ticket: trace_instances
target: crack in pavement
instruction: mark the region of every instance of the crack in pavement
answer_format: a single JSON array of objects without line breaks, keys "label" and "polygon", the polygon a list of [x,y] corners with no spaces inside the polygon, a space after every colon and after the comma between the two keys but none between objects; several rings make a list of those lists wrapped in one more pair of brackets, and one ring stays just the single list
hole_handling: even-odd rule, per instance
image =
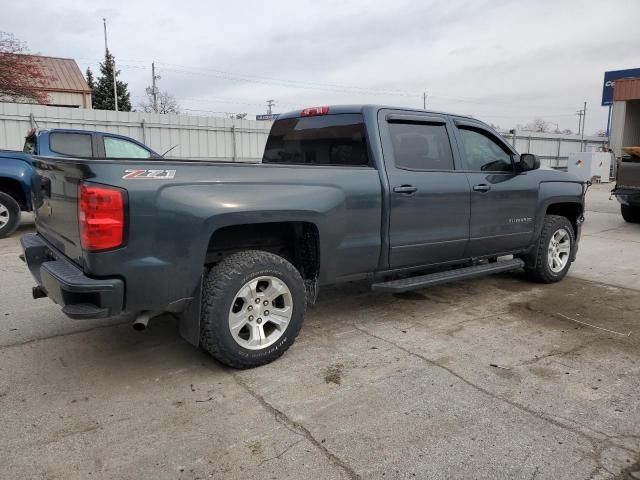
[{"label": "crack in pavement", "polygon": [[230,372],[235,382],[250,394],[264,409],[273,414],[276,421],[293,433],[306,439],[318,449],[331,463],[343,470],[350,479],[355,480],[359,480],[363,477],[356,473],[354,469],[341,459],[327,449],[322,443],[318,441],[306,427],[290,418],[283,412],[272,405],[262,396],[256,392],[236,373]]},{"label": "crack in pavement", "polygon": [[483,394],[508,405],[520,411],[533,416],[545,422],[558,428],[569,432],[584,439],[591,445],[593,453],[590,457],[596,464],[595,472],[606,468],[602,464],[601,458],[602,453],[606,448],[613,447],[620,448],[630,453],[638,454],[639,452],[630,448],[621,446],[612,441],[612,437],[605,435],[606,438],[600,439],[590,435],[578,429],[573,428],[538,411],[532,409],[513,401],[500,396],[481,386],[476,384],[462,376],[452,369],[411,350],[393,341],[370,332],[354,324],[354,328],[371,337],[389,344],[411,356],[415,357],[428,364],[434,367],[440,368],[477,391]]},{"label": "crack in pavement", "polygon": [[524,366],[528,366],[536,363],[540,361],[548,358],[557,357],[561,357],[572,354],[597,342],[601,342],[601,338],[596,338],[584,343],[565,351],[557,350],[552,351],[546,354],[539,356],[533,358],[511,366],[514,368]]}]

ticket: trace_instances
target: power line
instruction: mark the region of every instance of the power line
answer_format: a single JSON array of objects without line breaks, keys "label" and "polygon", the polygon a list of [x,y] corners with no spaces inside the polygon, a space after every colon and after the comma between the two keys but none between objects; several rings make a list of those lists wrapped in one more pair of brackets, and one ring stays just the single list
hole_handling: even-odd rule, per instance
[{"label": "power line", "polygon": [[[413,92],[393,89],[386,89],[327,83],[312,82],[253,75],[242,74],[214,69],[202,69],[181,65],[162,62],[156,62],[163,66],[163,70],[178,73],[217,78],[225,80],[285,87],[312,90],[328,91],[344,93],[355,93],[413,98],[420,98],[423,96]],[[434,95],[430,93],[430,97],[445,100],[468,103],[485,104],[494,102],[463,97]],[[149,69],[148,65],[132,65],[128,63],[119,64],[120,68]],[[96,59],[84,59],[96,62]]]}]

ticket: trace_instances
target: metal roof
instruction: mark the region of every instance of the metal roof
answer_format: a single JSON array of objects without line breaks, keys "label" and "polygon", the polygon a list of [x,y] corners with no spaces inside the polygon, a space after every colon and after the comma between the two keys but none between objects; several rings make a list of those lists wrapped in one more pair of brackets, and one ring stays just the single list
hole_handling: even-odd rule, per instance
[{"label": "metal roof", "polygon": [[614,101],[629,100],[635,100],[640,99],[640,77],[633,77],[629,78],[621,79],[615,81],[614,90]]},{"label": "metal roof", "polygon": [[41,90],[48,91],[62,92],[83,93],[90,93],[91,91],[75,60],[66,58],[40,56],[32,55],[31,57],[38,60],[41,65],[44,72],[48,77],[45,82]]}]

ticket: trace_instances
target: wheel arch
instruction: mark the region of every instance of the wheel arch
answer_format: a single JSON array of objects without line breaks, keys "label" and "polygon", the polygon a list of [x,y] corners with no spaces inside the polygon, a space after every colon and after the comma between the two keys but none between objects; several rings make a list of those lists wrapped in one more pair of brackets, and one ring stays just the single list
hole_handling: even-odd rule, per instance
[{"label": "wheel arch", "polygon": [[536,218],[536,224],[533,238],[536,242],[542,231],[546,215],[559,215],[568,218],[576,234],[583,219],[584,211],[584,204],[581,198],[577,198],[573,196],[566,196],[564,197],[556,197],[548,198],[539,204],[538,211]]},{"label": "wheel arch", "polygon": [[21,182],[17,178],[2,176],[4,177],[0,177],[0,191],[12,197],[19,205],[21,210],[30,210],[30,203],[29,198],[23,187]]},{"label": "wheel arch", "polygon": [[561,202],[555,202],[548,204],[543,215],[555,215],[562,216],[568,219],[571,223],[574,231],[574,235],[577,235],[578,229],[584,212],[583,203],[572,201],[563,201]]},{"label": "wheel arch", "polygon": [[235,224],[222,226],[212,232],[209,239],[204,264],[209,267],[216,264],[227,256],[238,251],[247,249],[268,251],[279,255],[287,259],[299,270],[302,277],[306,280],[316,279],[320,270],[320,236],[318,227],[313,222],[303,221],[277,221],[275,222],[262,222]]}]

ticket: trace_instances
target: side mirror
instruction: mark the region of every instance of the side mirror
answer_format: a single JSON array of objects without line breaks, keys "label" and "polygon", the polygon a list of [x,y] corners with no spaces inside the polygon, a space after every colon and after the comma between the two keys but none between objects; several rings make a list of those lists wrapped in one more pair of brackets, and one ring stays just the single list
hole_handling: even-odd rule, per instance
[{"label": "side mirror", "polygon": [[516,165],[519,172],[523,172],[528,171],[535,170],[540,168],[540,160],[536,155],[528,153],[524,153],[520,155],[519,161]]}]

